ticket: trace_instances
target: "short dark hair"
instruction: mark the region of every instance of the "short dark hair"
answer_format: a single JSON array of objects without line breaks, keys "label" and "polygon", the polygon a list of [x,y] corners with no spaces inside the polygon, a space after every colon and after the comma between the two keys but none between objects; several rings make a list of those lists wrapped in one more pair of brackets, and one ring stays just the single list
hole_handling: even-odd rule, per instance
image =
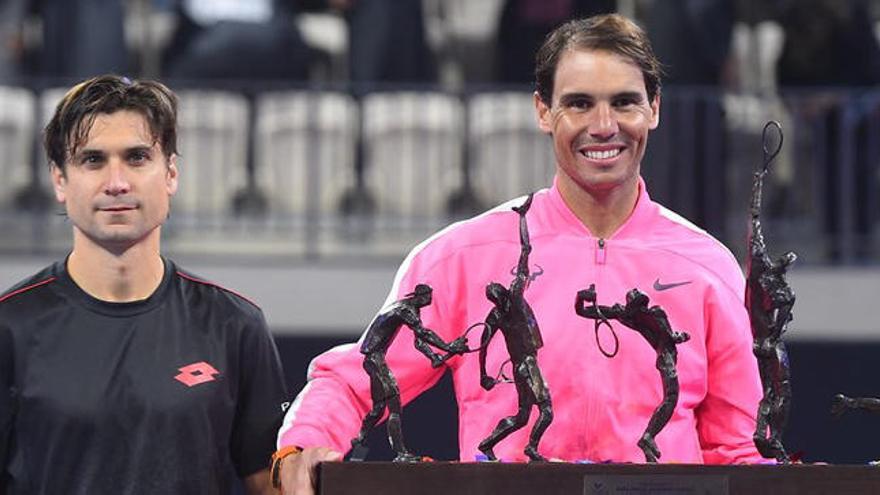
[{"label": "short dark hair", "polygon": [[625,17],[618,14],[605,14],[587,18],[569,21],[561,25],[549,34],[537,52],[535,69],[536,91],[543,102],[550,107],[552,103],[552,97],[555,75],[559,60],[564,52],[568,49],[609,51],[632,60],[642,71],[648,98],[652,101],[660,92],[662,67],[655,55],[647,35],[636,23]]},{"label": "short dark hair", "polygon": [[140,113],[147,121],[154,141],[159,143],[166,158],[177,153],[177,98],[169,88],[157,81],[134,81],[118,75],[102,75],[84,81],[71,88],[57,105],[53,116],[44,131],[44,146],[51,165],[57,166],[63,171],[68,158],[76,153],[77,149],[84,144],[97,114],[110,114],[120,110],[130,110]]}]

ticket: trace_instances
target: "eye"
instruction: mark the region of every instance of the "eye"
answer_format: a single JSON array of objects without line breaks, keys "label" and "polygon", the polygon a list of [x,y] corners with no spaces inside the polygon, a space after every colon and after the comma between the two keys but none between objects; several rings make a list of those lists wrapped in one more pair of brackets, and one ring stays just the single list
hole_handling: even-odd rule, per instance
[{"label": "eye", "polygon": [[150,160],[150,155],[148,151],[144,150],[133,150],[128,155],[128,161],[133,164],[142,164]]},{"label": "eye", "polygon": [[566,107],[580,110],[584,110],[588,109],[592,106],[591,101],[587,98],[573,98],[566,102]]},{"label": "eye", "polygon": [[84,166],[88,168],[98,168],[102,165],[104,160],[102,155],[98,154],[86,154],[81,158],[79,163]]},{"label": "eye", "polygon": [[641,101],[635,97],[627,96],[622,97],[616,98],[613,102],[613,106],[620,108],[624,108],[637,105]]}]

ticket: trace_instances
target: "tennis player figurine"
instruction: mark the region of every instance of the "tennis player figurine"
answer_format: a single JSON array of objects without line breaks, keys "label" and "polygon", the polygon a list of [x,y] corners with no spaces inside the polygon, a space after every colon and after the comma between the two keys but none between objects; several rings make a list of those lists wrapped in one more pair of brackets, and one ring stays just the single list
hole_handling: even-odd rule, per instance
[{"label": "tennis player figurine", "polygon": [[[782,147],[782,133],[778,123],[770,121],[764,128],[763,139],[764,162],[762,168],[754,174],[750,211],[751,216],[745,301],[748,310],[753,338],[753,350],[757,359],[763,388],[763,397],[759,404],[754,441],[761,455],[785,463],[790,461],[782,443],[783,432],[789,415],[791,396],[790,372],[786,347],[782,338],[791,319],[795,296],[785,277],[788,268],[796,259],[795,253],[787,252],[774,261],[769,257],[764,239],[760,217],[763,181],[768,172],[770,163]],[[768,149],[768,131],[772,126],[777,129],[779,136],[776,150],[771,154]]]},{"label": "tennis player figurine", "polygon": [[679,385],[676,367],[677,361],[677,345],[690,339],[689,333],[673,331],[665,312],[659,305],[649,306],[649,297],[637,289],[632,289],[627,293],[625,305],[615,304],[610,307],[597,305],[595,285],[591,284],[587,290],[579,291],[576,300],[576,313],[583,317],[596,320],[596,329],[601,323],[610,326],[609,320],[614,319],[642,335],[657,353],[656,366],[660,373],[663,390],[663,399],[650,418],[649,423],[638,444],[644,453],[647,462],[654,463],[662,456],[655,440],[656,436],[668,422],[674,411],[679,395]]},{"label": "tennis player figurine", "polygon": [[873,413],[880,413],[880,399],[876,398],[866,397],[853,398],[840,394],[834,396],[831,410],[832,414],[835,419],[841,417],[847,410],[854,409],[859,409],[869,411]]},{"label": "tennis player figurine", "polygon": [[529,195],[523,205],[513,208],[519,215],[521,251],[514,279],[508,289],[495,281],[486,287],[486,296],[495,305],[485,320],[485,328],[482,335],[479,356],[482,388],[489,391],[500,381],[486,374],[487,346],[496,332],[500,331],[504,337],[513,370],[513,381],[518,395],[518,410],[516,414],[501,419],[490,435],[479,444],[478,448],[490,460],[497,460],[493,450],[495,445],[512,433],[527,424],[532,407],[538,407],[539,416],[533,427],[524,453],[533,461],[547,460],[538,451],[538,444],[543,434],[552,421],[553,416],[550,392],[537,364],[537,351],[544,345],[534,313],[523,295],[530,279],[528,260],[532,247],[530,243],[526,215],[531,205],[533,195]]},{"label": "tennis player figurine", "polygon": [[[397,383],[386,362],[385,357],[387,350],[399,332],[400,328],[405,325],[415,333],[414,343],[417,350],[430,359],[433,367],[438,367],[451,357],[468,351],[464,335],[448,344],[432,331],[421,324],[420,309],[432,303],[432,288],[424,284],[417,284],[413,292],[393,304],[385,311],[377,315],[368,329],[361,345],[361,353],[365,355],[363,366],[370,378],[372,407],[363,420],[361,429],[358,436],[352,440],[352,451],[348,459],[355,461],[363,461],[366,455],[365,439],[387,408],[388,412],[387,427],[389,441],[396,454],[395,462],[418,462],[423,458],[409,452],[404,443],[400,417],[401,411],[400,392]],[[431,345],[448,352],[442,356],[432,350]]]}]

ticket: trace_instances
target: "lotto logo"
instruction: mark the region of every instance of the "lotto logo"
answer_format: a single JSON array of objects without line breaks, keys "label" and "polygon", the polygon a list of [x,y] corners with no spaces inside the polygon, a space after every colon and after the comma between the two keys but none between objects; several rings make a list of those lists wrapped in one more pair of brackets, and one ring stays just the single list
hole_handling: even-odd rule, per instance
[{"label": "lotto logo", "polygon": [[189,387],[190,387],[215,380],[215,375],[219,375],[218,371],[205,361],[195,363],[179,368],[180,373],[174,377],[175,379]]}]

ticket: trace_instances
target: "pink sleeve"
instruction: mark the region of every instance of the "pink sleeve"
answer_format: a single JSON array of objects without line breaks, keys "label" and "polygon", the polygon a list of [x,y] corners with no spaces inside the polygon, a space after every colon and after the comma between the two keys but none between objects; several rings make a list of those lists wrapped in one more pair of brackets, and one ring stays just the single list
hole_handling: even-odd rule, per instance
[{"label": "pink sleeve", "polygon": [[[752,336],[747,312],[743,303],[742,295],[736,294],[729,286],[719,285],[710,293],[705,308],[708,325],[706,347],[708,366],[708,380],[707,395],[697,411],[698,431],[703,452],[704,462],[708,464],[726,464],[756,462],[762,459],[753,442],[757,410],[762,393],[756,360],[752,352]],[[737,289],[743,287],[741,275],[737,274]]]},{"label": "pink sleeve", "polygon": [[[351,441],[359,432],[363,418],[372,406],[369,379],[362,366],[364,356],[359,352],[360,344],[347,344],[329,350],[315,358],[309,366],[306,385],[300,392],[288,411],[278,436],[278,446],[296,445],[304,448],[319,446],[330,447],[341,452],[347,452],[351,447]],[[403,326],[386,354],[387,362],[398,384],[404,405],[436,383],[445,371],[444,366],[433,370],[428,359],[415,349],[413,331]],[[449,335],[449,328],[437,328],[431,325],[445,320],[436,316],[445,313],[444,302],[448,302],[444,279],[432,279],[422,268],[426,264],[411,260],[419,257],[411,255],[402,265],[386,302],[395,301],[411,291],[417,283],[427,283],[434,288],[434,296],[432,304],[422,309],[421,314],[424,325],[433,330],[447,342],[455,338]],[[406,435],[406,420],[403,416],[403,430]],[[385,428],[381,423],[375,428]]]}]

